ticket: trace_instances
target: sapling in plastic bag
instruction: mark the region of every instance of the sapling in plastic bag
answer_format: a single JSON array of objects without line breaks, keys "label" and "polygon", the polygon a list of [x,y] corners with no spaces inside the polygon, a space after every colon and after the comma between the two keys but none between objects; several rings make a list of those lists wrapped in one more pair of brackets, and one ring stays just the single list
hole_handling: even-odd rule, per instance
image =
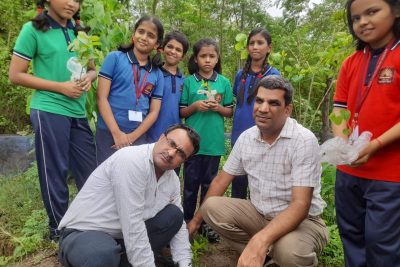
[{"label": "sapling in plastic bag", "polygon": [[358,157],[360,152],[367,146],[370,141],[372,136],[372,132],[365,131],[352,143],[340,137],[336,137],[328,140],[320,146],[321,162],[327,162],[333,165],[339,165],[350,164],[355,161]]},{"label": "sapling in plastic bag", "polygon": [[67,62],[67,68],[71,73],[71,81],[73,81],[78,82],[81,78],[82,75],[86,73],[86,69],[81,65],[76,57],[71,57]]}]

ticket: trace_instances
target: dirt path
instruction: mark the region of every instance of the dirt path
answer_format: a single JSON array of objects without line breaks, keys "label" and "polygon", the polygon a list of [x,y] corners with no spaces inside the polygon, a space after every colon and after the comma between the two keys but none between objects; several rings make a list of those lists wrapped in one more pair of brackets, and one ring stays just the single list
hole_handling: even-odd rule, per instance
[{"label": "dirt path", "polygon": [[[200,257],[200,267],[232,267],[236,266],[238,256],[236,252],[234,251],[223,242],[211,244],[208,245],[209,249],[203,253]],[[16,264],[12,265],[12,267],[28,267],[32,266],[39,267],[62,267],[62,265],[58,263],[57,256],[54,250],[44,250]]]}]

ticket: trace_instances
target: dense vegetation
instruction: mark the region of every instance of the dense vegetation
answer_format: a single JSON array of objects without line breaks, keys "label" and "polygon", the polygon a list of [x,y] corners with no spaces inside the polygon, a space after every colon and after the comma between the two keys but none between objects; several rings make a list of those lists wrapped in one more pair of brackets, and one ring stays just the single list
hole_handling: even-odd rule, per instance
[{"label": "dense vegetation", "polygon": [[[293,116],[316,133],[322,142],[329,134],[328,116],[331,106],[331,99],[339,67],[344,58],[352,51],[352,41],[347,32],[343,12],[344,0],[323,0],[321,4],[309,6],[309,0],[275,0],[283,10],[283,17],[274,18],[266,13],[265,8],[270,1],[242,0],[154,0],[150,1],[138,0],[84,0],[82,10],[82,21],[93,29],[89,33],[100,37],[100,45],[95,53],[97,67],[101,66],[104,56],[118,45],[129,41],[133,24],[144,13],[157,15],[167,31],[178,29],[185,33],[192,44],[201,37],[210,37],[216,39],[220,45],[223,67],[223,74],[233,80],[235,73],[243,63],[240,57],[240,51],[235,50],[236,36],[240,33],[248,34],[253,27],[262,26],[269,30],[273,39],[273,52],[270,57],[270,63],[291,80],[295,88],[295,108]],[[46,231],[45,216],[37,189],[35,170],[34,169],[18,178],[0,182],[0,256],[0,265],[10,260],[14,260],[43,246],[43,235]],[[29,118],[26,107],[32,90],[10,85],[8,78],[8,67],[13,46],[17,35],[23,23],[35,15],[34,1],[28,0],[11,1],[11,0],[0,1],[1,18],[0,31],[0,91],[0,133],[30,133]],[[335,223],[335,215],[333,201],[334,172],[332,167],[325,167],[323,180],[322,195],[328,203],[324,216],[331,233],[330,243],[321,257],[322,264],[330,266],[341,266],[343,259],[340,241]],[[96,118],[95,114],[96,106],[94,94],[97,85],[94,85],[89,96],[88,107],[88,114],[93,123]],[[185,62],[181,67],[186,71]],[[12,187],[17,189],[5,191]]]}]

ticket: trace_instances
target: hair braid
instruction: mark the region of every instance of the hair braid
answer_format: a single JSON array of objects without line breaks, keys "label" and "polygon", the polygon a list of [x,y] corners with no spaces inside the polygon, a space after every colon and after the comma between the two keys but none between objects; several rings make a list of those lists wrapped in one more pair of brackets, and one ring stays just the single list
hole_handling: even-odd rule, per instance
[{"label": "hair braid", "polygon": [[249,73],[251,65],[252,60],[250,56],[251,55],[248,55],[244,66],[242,72],[241,78],[240,81],[240,85],[237,99],[237,103],[238,103],[240,107],[243,104],[245,92],[245,85],[248,72]]}]

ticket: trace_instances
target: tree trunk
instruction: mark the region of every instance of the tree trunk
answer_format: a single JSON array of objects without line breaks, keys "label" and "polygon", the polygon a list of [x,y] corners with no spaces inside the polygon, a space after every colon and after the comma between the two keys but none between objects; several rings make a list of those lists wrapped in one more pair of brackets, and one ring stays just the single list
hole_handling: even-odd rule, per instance
[{"label": "tree trunk", "polygon": [[331,131],[330,128],[329,114],[330,108],[331,91],[333,79],[332,78],[328,78],[326,83],[326,87],[323,101],[321,107],[322,124],[321,135],[321,142],[323,142],[332,137]]}]

